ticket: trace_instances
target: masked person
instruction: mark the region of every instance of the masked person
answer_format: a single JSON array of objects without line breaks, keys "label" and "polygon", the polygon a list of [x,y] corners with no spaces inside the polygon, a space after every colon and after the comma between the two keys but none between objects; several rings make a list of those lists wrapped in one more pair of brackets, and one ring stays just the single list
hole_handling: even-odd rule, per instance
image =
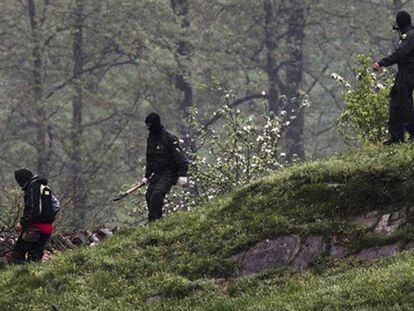
[{"label": "masked person", "polygon": [[187,158],[180,146],[177,137],[165,130],[161,123],[160,116],[155,113],[150,113],[145,120],[146,125],[149,132],[147,143],[145,175],[141,182],[148,185],[146,195],[146,199],[148,207],[148,218],[150,222],[154,221],[162,217],[162,210],[164,198],[173,185],[178,184],[182,186],[186,185],[188,182],[187,178],[188,164]]},{"label": "masked person", "polygon": [[412,94],[414,89],[414,28],[412,25],[410,14],[405,11],[399,11],[396,16],[396,21],[397,27],[393,28],[398,30],[400,34],[400,39],[392,54],[382,59],[373,65],[373,70],[378,71],[381,67],[385,67],[398,64],[398,72],[395,78],[394,84],[390,93],[389,116],[389,128],[390,138],[384,144],[390,144],[403,142],[405,130],[410,134],[410,139],[414,139],[414,115]]},{"label": "masked person", "polygon": [[59,209],[59,202],[56,197],[47,185],[47,179],[39,177],[26,168],[15,170],[15,179],[24,192],[24,208],[22,216],[15,229],[20,233],[11,255],[11,262],[19,264],[29,261],[40,261],[43,256],[45,247],[53,232],[53,226],[52,224]]}]

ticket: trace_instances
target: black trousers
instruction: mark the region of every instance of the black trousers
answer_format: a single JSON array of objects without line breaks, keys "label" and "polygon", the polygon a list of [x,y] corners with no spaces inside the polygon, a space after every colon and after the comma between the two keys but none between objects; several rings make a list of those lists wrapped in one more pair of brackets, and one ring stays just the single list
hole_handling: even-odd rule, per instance
[{"label": "black trousers", "polygon": [[31,233],[23,232],[18,238],[15,244],[12,254],[12,259],[13,263],[20,264],[27,262],[38,262],[43,258],[44,250],[50,238],[50,234],[45,234],[38,231]]},{"label": "black trousers", "polygon": [[164,204],[164,199],[166,195],[173,185],[175,185],[178,179],[177,174],[173,174],[169,172],[165,172],[167,173],[154,174],[149,183],[146,194],[146,199],[148,207],[148,220],[151,222],[156,220],[162,218],[162,208]]},{"label": "black trousers", "polygon": [[404,141],[404,134],[406,130],[414,139],[414,119],[413,96],[412,98],[414,87],[414,74],[400,71],[395,78],[395,82],[391,90],[390,96],[389,117],[389,130],[392,140],[397,141]]}]

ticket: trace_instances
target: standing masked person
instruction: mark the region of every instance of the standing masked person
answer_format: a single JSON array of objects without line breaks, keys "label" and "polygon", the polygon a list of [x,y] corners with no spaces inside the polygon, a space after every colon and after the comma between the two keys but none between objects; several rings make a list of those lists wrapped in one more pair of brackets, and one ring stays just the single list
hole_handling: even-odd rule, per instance
[{"label": "standing masked person", "polygon": [[24,192],[24,208],[22,217],[16,227],[16,229],[20,234],[12,252],[12,263],[20,264],[29,261],[40,261],[43,256],[45,247],[53,232],[53,226],[52,224],[59,209],[59,202],[56,197],[47,185],[47,179],[39,177],[26,168],[15,170],[15,179]]},{"label": "standing masked person", "polygon": [[182,186],[186,185],[188,182],[187,178],[188,164],[187,158],[180,146],[177,137],[165,130],[161,123],[160,116],[155,113],[151,113],[146,117],[145,121],[149,134],[147,141],[146,162],[146,169],[144,177],[141,182],[148,185],[146,199],[148,207],[148,218],[150,222],[162,218],[162,210],[164,198],[173,185],[178,184]]},{"label": "standing masked person", "polygon": [[395,78],[394,84],[390,93],[389,116],[389,128],[390,138],[383,143],[387,145],[403,142],[405,130],[410,134],[410,140],[414,139],[414,115],[412,94],[414,89],[414,27],[412,26],[411,17],[406,11],[399,11],[396,16],[396,22],[397,26],[393,28],[400,32],[400,39],[392,54],[382,59],[373,65],[373,70],[378,71],[381,67],[385,67],[398,64],[398,72]]}]

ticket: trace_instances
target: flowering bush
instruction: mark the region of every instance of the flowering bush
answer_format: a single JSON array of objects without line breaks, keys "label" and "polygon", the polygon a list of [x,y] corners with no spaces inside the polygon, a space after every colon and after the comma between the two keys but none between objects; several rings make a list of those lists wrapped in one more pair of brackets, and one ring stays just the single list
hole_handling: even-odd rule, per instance
[{"label": "flowering bush", "polygon": [[361,143],[375,143],[385,139],[388,133],[387,125],[388,119],[388,108],[389,94],[392,84],[392,79],[386,70],[377,74],[372,72],[371,66],[373,62],[371,58],[360,55],[358,58],[358,65],[354,68],[355,78],[355,84],[353,87],[340,76],[334,72],[331,77],[335,80],[343,87],[343,96],[346,103],[346,108],[341,114],[338,120],[338,129],[345,142],[350,145],[355,145]]},{"label": "flowering bush", "polygon": [[[190,185],[186,190],[175,188],[170,195],[166,210],[172,211],[183,208],[190,209],[200,204],[205,203],[218,196],[228,192],[237,185],[244,185],[259,177],[264,175],[268,172],[282,168],[285,162],[285,155],[282,151],[279,143],[283,133],[287,127],[293,124],[298,114],[309,105],[309,97],[302,93],[299,98],[294,98],[290,101],[300,101],[300,111],[288,111],[282,110],[278,117],[274,113],[248,116],[239,109],[232,109],[228,103],[214,113],[212,117],[220,116],[220,126],[213,130],[199,120],[200,116],[197,109],[192,109],[188,122],[190,129],[190,134],[188,138],[193,149],[187,151],[191,158],[190,173],[191,178]],[[289,100],[283,95],[280,100],[282,108],[289,106]]]}]

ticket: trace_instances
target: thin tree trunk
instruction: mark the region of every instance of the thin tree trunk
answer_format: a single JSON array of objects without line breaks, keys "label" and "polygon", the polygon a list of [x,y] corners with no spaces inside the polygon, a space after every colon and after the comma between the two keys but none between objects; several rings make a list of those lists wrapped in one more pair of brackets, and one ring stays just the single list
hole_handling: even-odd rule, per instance
[{"label": "thin tree trunk", "polygon": [[84,9],[82,1],[76,1],[76,7],[74,13],[74,17],[75,21],[74,25],[73,48],[73,55],[74,65],[73,69],[74,85],[74,89],[75,93],[72,102],[72,125],[71,140],[72,144],[71,157],[71,182],[72,200],[76,216],[74,219],[79,226],[83,226],[86,213],[86,208],[85,191],[83,188],[81,156],[82,121],[83,103],[83,96],[82,75],[84,63],[83,52],[83,21]]},{"label": "thin tree trunk", "polygon": [[266,56],[266,65],[265,70],[267,74],[268,78],[269,111],[269,112],[273,112],[278,116],[280,108],[278,102],[279,92],[277,87],[278,83],[277,78],[277,68],[276,53],[277,45],[275,35],[277,32],[275,28],[275,22],[276,16],[275,11],[272,0],[263,0],[263,7],[265,15],[265,21],[264,28],[265,32]]},{"label": "thin tree trunk", "polygon": [[[179,110],[181,114],[183,122],[182,123],[182,131],[186,139],[189,131],[186,121],[189,116],[189,111],[193,104],[193,89],[189,79],[191,76],[191,70],[189,65],[191,58],[191,44],[187,38],[187,34],[190,27],[189,6],[189,0],[171,0],[171,6],[174,13],[181,23],[180,26],[182,30],[182,37],[178,40],[177,44],[176,57],[179,69],[179,72],[173,74],[173,79],[176,87],[181,93],[181,98],[179,104]],[[185,141],[185,145],[195,150],[195,146],[190,146],[190,141]]]},{"label": "thin tree trunk", "polygon": [[48,170],[48,165],[51,155],[51,142],[50,127],[48,123],[47,114],[45,109],[42,105],[43,89],[43,62],[41,50],[41,42],[39,29],[39,25],[36,13],[36,6],[34,0],[28,0],[28,12],[30,21],[32,41],[33,45],[32,51],[33,63],[32,74],[33,96],[33,104],[35,108],[37,120],[36,119],[37,135],[36,149],[37,151],[37,172],[42,175],[46,175]]},{"label": "thin tree trunk", "polygon": [[[286,87],[285,94],[290,98],[299,98],[299,91],[302,85],[304,73],[304,57],[303,53],[305,36],[306,10],[305,3],[300,0],[296,0],[294,1],[289,1],[289,11],[287,41],[291,49],[290,58],[287,64],[286,75]],[[290,114],[296,115],[296,121],[286,130],[287,159],[290,160],[296,156],[301,159],[305,159],[305,154],[303,137],[304,125],[304,114],[298,112],[301,109],[299,100],[293,102],[288,108]]]}]

